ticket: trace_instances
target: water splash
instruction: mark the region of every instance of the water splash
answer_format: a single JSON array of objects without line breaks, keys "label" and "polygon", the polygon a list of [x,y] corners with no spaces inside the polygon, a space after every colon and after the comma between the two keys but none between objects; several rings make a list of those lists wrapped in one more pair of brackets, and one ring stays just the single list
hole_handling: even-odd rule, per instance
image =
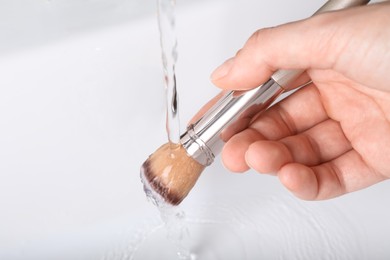
[{"label": "water splash", "polygon": [[[179,218],[181,228],[170,234],[174,237],[182,236],[186,248],[196,255],[185,255],[186,259],[200,259],[204,260],[225,259],[240,259],[244,260],[259,259],[360,259],[365,255],[364,246],[359,239],[359,225],[351,221],[352,217],[341,209],[324,205],[312,204],[299,201],[295,198],[283,196],[273,197],[266,194],[262,195],[257,193],[251,197],[247,191],[244,196],[232,195],[225,199],[210,199],[208,203],[192,204],[190,208],[186,208],[186,216],[181,215],[180,210],[168,212],[168,217]],[[167,224],[160,220],[153,228],[151,224],[143,234],[141,241],[138,235],[134,235],[137,241],[127,254],[135,257],[129,259],[178,259],[177,248],[167,236]]]},{"label": "water splash", "polygon": [[171,243],[175,245],[177,251],[177,255],[179,259],[184,260],[196,260],[197,258],[195,254],[190,251],[188,244],[191,238],[189,230],[186,223],[186,215],[184,211],[178,206],[174,206],[165,202],[163,198],[156,192],[152,189],[144,174],[142,167],[141,170],[141,180],[144,186],[144,191],[148,199],[156,206],[159,211],[162,222],[163,221],[166,232],[166,237]]}]

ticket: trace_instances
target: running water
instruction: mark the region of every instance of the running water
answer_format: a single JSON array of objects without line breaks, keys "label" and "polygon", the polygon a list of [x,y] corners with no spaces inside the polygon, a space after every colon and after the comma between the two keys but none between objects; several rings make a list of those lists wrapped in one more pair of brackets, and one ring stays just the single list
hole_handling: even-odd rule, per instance
[{"label": "running water", "polygon": [[160,34],[160,43],[161,47],[164,76],[164,80],[166,96],[166,128],[169,142],[173,144],[178,144],[180,140],[180,128],[178,108],[178,96],[177,91],[175,69],[177,58],[177,39],[175,31],[175,8],[176,0],[157,0],[158,12],[158,22]]},{"label": "running water", "polygon": [[[162,53],[166,102],[166,128],[168,137],[168,141],[172,144],[170,149],[174,149],[180,141],[180,129],[178,107],[178,100],[175,70],[175,66],[177,59],[177,40],[175,32],[175,17],[174,13],[175,5],[175,0],[157,0],[158,12],[158,22],[160,34],[160,41]],[[190,252],[189,247],[185,245],[190,236],[189,231],[186,225],[185,213],[177,206],[172,206],[164,201],[159,194],[155,193],[146,180],[142,168],[141,171],[141,179],[144,185],[144,190],[149,200],[153,202],[159,210],[161,219],[164,221],[167,234],[167,239],[175,245],[179,259],[196,260],[196,255]]]}]

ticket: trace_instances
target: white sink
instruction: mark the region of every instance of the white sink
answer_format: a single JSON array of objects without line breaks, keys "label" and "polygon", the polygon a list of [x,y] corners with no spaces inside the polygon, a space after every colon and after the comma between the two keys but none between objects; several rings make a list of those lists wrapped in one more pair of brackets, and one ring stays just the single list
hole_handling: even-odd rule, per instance
[{"label": "white sink", "polygon": [[[9,0],[0,2],[0,133],[0,259],[175,259],[175,249],[167,240],[156,208],[146,200],[139,177],[139,166],[160,144],[166,142],[162,74],[159,43],[154,1],[128,0],[43,0],[37,1]],[[390,183],[386,182],[330,201],[314,202],[301,201],[291,196],[275,178],[250,172],[243,175],[228,174],[218,160],[204,172],[194,189],[182,204],[191,234],[191,250],[201,259],[385,259],[390,257],[390,211],[389,207]],[[237,51],[256,29],[309,16],[323,1],[276,1],[234,0],[192,1],[177,1],[177,28],[179,44],[179,61],[177,66],[182,128],[199,107],[219,91],[209,83],[209,75],[214,68]]]}]

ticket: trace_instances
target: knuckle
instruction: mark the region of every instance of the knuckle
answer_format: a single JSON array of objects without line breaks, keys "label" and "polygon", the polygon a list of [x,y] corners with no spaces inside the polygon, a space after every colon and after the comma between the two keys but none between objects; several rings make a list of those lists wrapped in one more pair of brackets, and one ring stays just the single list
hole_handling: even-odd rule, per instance
[{"label": "knuckle", "polygon": [[259,29],[252,34],[247,43],[247,45],[253,45],[257,46],[262,44],[263,43],[265,39],[269,38],[269,37],[273,32],[275,27],[268,27],[270,28],[265,28]]}]

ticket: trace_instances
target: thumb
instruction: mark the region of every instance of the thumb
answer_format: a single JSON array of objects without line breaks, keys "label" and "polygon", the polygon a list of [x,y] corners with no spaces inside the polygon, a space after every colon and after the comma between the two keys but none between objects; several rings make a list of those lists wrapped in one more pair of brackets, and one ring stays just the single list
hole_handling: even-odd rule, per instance
[{"label": "thumb", "polygon": [[263,83],[278,69],[301,69],[305,70],[313,68],[318,69],[332,69],[339,59],[339,55],[348,43],[348,36],[342,34],[355,23],[351,19],[357,15],[351,15],[346,12],[351,12],[363,7],[359,7],[346,10],[320,14],[307,19],[278,26],[271,28],[260,29],[253,34],[238,53],[219,67],[212,73],[211,78],[212,82],[219,87],[225,89],[248,89],[256,87]]}]

